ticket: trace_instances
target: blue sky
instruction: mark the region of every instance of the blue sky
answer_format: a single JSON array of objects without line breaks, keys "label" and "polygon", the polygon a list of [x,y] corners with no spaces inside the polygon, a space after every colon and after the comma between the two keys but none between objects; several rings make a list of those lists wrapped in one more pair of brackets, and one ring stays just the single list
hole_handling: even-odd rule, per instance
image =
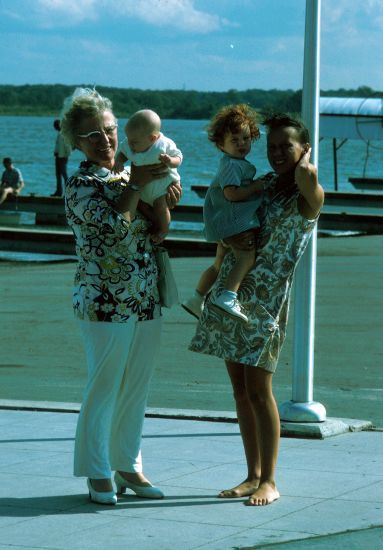
[{"label": "blue sky", "polygon": [[[221,91],[233,88],[240,90],[251,88],[300,89],[302,81],[305,0],[0,0],[1,33],[0,42],[1,84],[34,84],[38,83],[89,84],[152,89],[188,89]],[[383,91],[383,0],[322,0],[321,65],[321,89],[354,88],[364,85]]]}]

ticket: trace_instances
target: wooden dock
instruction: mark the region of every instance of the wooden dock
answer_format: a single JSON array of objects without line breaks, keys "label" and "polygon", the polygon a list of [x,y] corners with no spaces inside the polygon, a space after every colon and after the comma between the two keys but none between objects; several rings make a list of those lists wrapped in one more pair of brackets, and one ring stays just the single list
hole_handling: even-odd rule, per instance
[{"label": "wooden dock", "polygon": [[[19,252],[49,254],[67,255],[71,256],[75,255],[75,245],[73,233],[69,228],[43,228],[31,225],[31,226],[10,227],[0,226],[0,250],[11,252]],[[195,235],[184,235],[177,233],[171,233],[166,240],[166,247],[172,257],[193,257],[214,256],[216,247],[215,243],[207,243],[201,236]]]},{"label": "wooden dock", "polygon": [[356,189],[361,189],[370,191],[373,190],[383,190],[383,178],[376,178],[354,177],[349,177],[348,180]]},{"label": "wooden dock", "polygon": [[[0,250],[4,251],[50,253],[71,255],[75,254],[73,234],[66,224],[64,209],[64,202],[62,198],[36,196],[20,196],[8,200],[0,205]],[[352,232],[368,234],[383,234],[383,194],[327,192],[325,205],[318,224],[319,235],[331,232]],[[211,243],[206,243],[202,235],[202,231],[171,231],[166,244],[172,256],[199,256],[214,255],[215,245]],[[172,212],[172,221],[186,224],[200,224],[201,230],[203,221],[202,212],[202,206],[180,204]],[[1,217],[7,210],[11,215],[26,212],[35,214],[36,224],[18,225],[5,224]],[[191,188],[196,191],[199,185]]]}]

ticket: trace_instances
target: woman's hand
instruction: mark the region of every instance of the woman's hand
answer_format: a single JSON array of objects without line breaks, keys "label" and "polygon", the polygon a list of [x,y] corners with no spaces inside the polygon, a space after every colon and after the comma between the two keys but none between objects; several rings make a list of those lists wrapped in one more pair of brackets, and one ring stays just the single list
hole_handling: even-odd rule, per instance
[{"label": "woman's hand", "polygon": [[317,171],[316,167],[312,164],[310,164],[310,157],[312,149],[309,145],[304,151],[301,157],[296,166],[295,171],[295,180],[298,187],[301,192],[309,185],[316,181],[317,175]]},{"label": "woman's hand", "polygon": [[228,245],[234,248],[239,250],[243,250],[247,251],[252,250],[256,247],[257,234],[257,230],[248,230],[224,239],[223,242],[224,245]]},{"label": "woman's hand", "polygon": [[143,166],[137,166],[132,163],[131,169],[130,180],[130,184],[139,186],[139,187],[147,185],[150,182],[156,179],[166,176],[168,173],[168,169],[165,165],[161,163],[149,165]]},{"label": "woman's hand", "polygon": [[295,169],[295,181],[301,195],[301,199],[299,206],[300,213],[308,219],[314,219],[318,214],[323,205],[324,199],[324,191],[318,181],[317,172],[317,168],[312,164],[310,162],[311,147],[308,147],[303,153]]},{"label": "woman's hand", "polygon": [[169,208],[169,209],[173,209],[179,202],[182,196],[182,187],[180,182],[179,181],[175,181],[170,184],[168,188],[168,192],[166,196],[166,201]]}]

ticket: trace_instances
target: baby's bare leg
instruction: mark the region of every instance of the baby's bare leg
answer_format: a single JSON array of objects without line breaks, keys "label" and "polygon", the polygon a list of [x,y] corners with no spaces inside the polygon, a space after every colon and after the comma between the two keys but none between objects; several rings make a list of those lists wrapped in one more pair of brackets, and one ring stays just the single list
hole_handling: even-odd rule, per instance
[{"label": "baby's bare leg", "polygon": [[153,205],[153,209],[155,222],[154,232],[152,234],[152,239],[155,244],[159,244],[164,240],[167,235],[169,230],[169,226],[171,219],[170,211],[167,205],[166,198],[165,194],[154,201]]}]

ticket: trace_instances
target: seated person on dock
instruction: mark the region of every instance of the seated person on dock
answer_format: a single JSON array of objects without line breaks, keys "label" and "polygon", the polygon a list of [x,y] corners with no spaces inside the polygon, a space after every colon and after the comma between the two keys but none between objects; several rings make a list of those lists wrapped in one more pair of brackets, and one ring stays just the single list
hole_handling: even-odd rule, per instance
[{"label": "seated person on dock", "polygon": [[1,178],[0,193],[0,204],[5,201],[9,194],[10,195],[17,196],[20,192],[24,186],[24,183],[22,175],[19,169],[15,168],[12,163],[12,159],[9,157],[3,158],[3,164],[5,169],[3,173]]},{"label": "seated person on dock", "polygon": [[173,141],[161,133],[161,120],[157,113],[148,109],[144,109],[132,114],[125,127],[126,138],[119,147],[116,159],[116,172],[121,171],[127,159],[137,166],[151,165],[160,162],[169,167],[169,174],[162,178],[154,180],[140,191],[140,199],[154,208],[154,230],[151,236],[154,243],[158,244],[162,242],[168,233],[171,219],[170,212],[166,200],[167,190],[170,183],[181,180],[176,168],[182,163],[182,154]]}]

